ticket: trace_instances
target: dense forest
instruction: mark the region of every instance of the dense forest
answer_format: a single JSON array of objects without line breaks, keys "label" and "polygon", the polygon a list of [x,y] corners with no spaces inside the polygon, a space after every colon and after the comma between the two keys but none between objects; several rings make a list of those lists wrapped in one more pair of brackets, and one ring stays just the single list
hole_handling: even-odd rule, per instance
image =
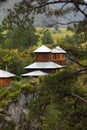
[{"label": "dense forest", "polygon": [[[12,82],[8,86],[4,87],[0,87],[0,129],[3,130],[63,130],[87,130],[87,2],[81,0],[77,1],[73,0],[57,0],[53,1],[47,0],[23,0],[23,1],[15,5],[13,10],[8,10],[8,16],[5,18],[0,26],[0,69],[6,70],[6,65],[8,70],[13,73],[17,75]],[[43,44],[51,48],[57,45],[64,49],[67,53],[66,58],[66,65],[63,69],[58,71],[54,74],[38,77],[39,78],[31,77],[24,78],[20,76],[25,72],[24,67],[25,66],[33,62],[35,59],[33,52],[34,50]],[[40,13],[40,14],[45,13],[49,17],[54,15],[58,18],[71,12],[73,11],[75,16],[79,12],[84,16],[83,20],[73,21],[68,23],[64,22],[53,21],[46,27],[35,27],[33,23],[34,23],[34,15]],[[60,7],[51,10],[49,6],[62,3]],[[58,26],[59,24],[63,25],[67,24],[67,28],[61,28]]]}]

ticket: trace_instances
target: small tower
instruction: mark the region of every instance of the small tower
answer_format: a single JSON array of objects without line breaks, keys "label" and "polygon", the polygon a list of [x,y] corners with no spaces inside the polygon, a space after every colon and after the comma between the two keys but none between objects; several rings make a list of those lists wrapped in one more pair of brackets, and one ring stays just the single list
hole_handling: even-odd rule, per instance
[{"label": "small tower", "polygon": [[53,49],[52,50],[51,57],[51,61],[61,65],[65,65],[65,57],[66,51],[65,51],[61,48],[58,46],[57,46]]},{"label": "small tower", "polygon": [[47,62],[51,60],[51,50],[47,47],[43,45],[34,51],[35,55],[35,61],[38,62]]},{"label": "small tower", "polygon": [[53,62],[51,58],[52,54],[52,50],[51,50],[47,47],[43,45],[34,51],[35,55],[35,62],[23,68],[25,69],[29,72],[25,74],[23,74],[21,75],[25,77],[28,76],[34,76],[38,75],[39,76],[44,75],[51,74],[55,73],[58,69],[60,69],[64,67],[55,62]]}]

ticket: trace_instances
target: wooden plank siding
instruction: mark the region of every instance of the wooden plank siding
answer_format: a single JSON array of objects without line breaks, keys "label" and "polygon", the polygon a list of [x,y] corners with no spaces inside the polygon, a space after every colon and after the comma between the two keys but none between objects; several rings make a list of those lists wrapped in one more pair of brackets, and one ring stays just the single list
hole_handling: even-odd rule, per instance
[{"label": "wooden plank siding", "polygon": [[0,87],[3,87],[8,86],[13,79],[12,77],[8,78],[0,78]]},{"label": "wooden plank siding", "polygon": [[38,62],[46,62],[51,61],[51,53],[35,53],[35,61]]},{"label": "wooden plank siding", "polygon": [[61,65],[64,65],[65,63],[65,54],[53,53],[51,53],[51,61]]},{"label": "wooden plank siding", "polygon": [[57,51],[53,50],[55,51],[50,50],[50,52],[48,48],[43,49],[45,48],[43,47],[44,48],[40,48],[35,51],[34,50],[35,58],[35,62],[30,65],[25,67],[25,68],[27,71],[28,72],[32,72],[38,70],[51,74],[56,73],[57,69],[59,71],[63,66],[60,65],[65,65],[65,59],[66,61],[65,55],[66,51],[65,53],[62,49],[62,52],[60,52],[60,48],[59,47],[59,52],[56,50]]}]

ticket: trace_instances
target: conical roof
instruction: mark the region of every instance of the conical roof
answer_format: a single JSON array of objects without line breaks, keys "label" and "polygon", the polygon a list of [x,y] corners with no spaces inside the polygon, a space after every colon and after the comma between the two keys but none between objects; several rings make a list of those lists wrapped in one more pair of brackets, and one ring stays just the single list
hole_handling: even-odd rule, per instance
[{"label": "conical roof", "polygon": [[20,75],[24,77],[33,76],[42,76],[47,75],[49,74],[42,71],[38,70],[24,74]]},{"label": "conical roof", "polygon": [[51,49],[50,49],[44,45],[42,45],[42,46],[35,50],[34,52],[41,52],[39,53],[43,52],[44,53],[51,52]]},{"label": "conical roof", "polygon": [[66,51],[61,48],[62,47],[56,46],[53,50],[52,48],[52,53],[66,53]]},{"label": "conical roof", "polygon": [[5,78],[14,77],[15,75],[11,73],[0,69],[0,78]]}]

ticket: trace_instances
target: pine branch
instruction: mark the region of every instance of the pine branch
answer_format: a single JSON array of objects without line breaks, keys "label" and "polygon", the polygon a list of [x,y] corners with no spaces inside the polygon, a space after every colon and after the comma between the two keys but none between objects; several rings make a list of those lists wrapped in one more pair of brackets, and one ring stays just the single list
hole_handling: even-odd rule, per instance
[{"label": "pine branch", "polygon": [[67,25],[75,23],[81,22],[83,21],[73,21],[65,23],[60,22],[56,21],[52,21],[55,22],[47,26],[51,27],[58,24],[63,25]]},{"label": "pine branch", "polygon": [[87,66],[81,64],[77,61],[75,59],[69,58],[68,59],[70,60],[82,67],[87,67]]},{"label": "pine branch", "polygon": [[59,83],[63,82],[64,80],[77,78],[77,77],[82,75],[87,74],[87,67],[80,69],[70,73],[70,72],[65,74],[61,77],[58,79]]},{"label": "pine branch", "polygon": [[72,93],[68,93],[64,96],[67,97],[65,96],[70,96],[78,99],[83,102],[87,105],[87,100],[86,100],[82,97],[76,94]]},{"label": "pine branch", "polygon": [[[32,5],[29,10],[29,8],[25,8],[24,12],[31,10],[29,11],[31,12],[37,9],[45,7],[51,5],[62,3],[64,3],[64,7],[66,4],[70,4],[70,3],[75,5],[76,9],[78,9],[78,11],[80,11],[86,18],[87,16],[87,14],[78,7],[77,5],[87,6],[87,3],[79,1],[69,0],[68,1],[64,0],[54,0],[56,1],[46,2],[41,4],[41,2],[39,5],[39,3],[36,5]],[[62,6],[62,8],[63,8],[63,7]]]}]

